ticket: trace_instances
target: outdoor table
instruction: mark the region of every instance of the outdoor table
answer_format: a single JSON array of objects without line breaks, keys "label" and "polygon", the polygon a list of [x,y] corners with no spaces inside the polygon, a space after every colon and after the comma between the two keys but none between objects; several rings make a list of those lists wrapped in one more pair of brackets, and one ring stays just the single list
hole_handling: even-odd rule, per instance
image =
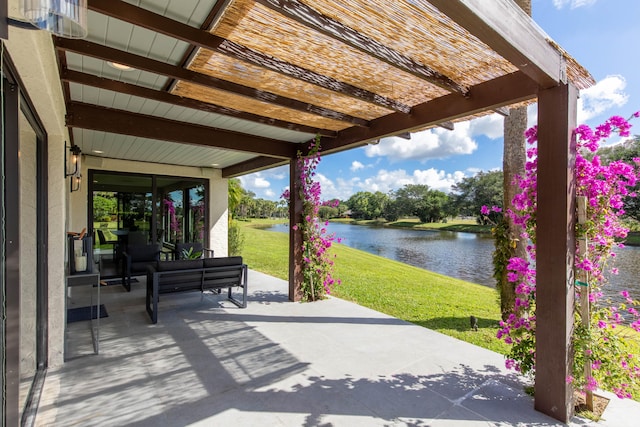
[{"label": "outdoor table", "polygon": [[[65,301],[67,301],[71,292],[72,288],[82,286],[91,286],[90,297],[90,312],[91,332],[94,354],[99,354],[99,334],[100,312],[100,272],[95,266],[92,271],[80,272],[72,274],[67,273],[65,278],[66,282],[67,290]],[[65,353],[65,361],[67,354],[67,303],[65,302],[65,337],[64,341]],[[96,305],[93,304],[93,288],[95,288],[97,295]],[[94,306],[96,311],[95,319],[93,318]]]}]

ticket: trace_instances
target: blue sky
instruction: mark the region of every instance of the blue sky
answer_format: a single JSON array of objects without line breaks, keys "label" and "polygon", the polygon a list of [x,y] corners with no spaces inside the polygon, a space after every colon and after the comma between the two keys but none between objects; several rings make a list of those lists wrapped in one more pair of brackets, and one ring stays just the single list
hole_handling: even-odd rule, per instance
[{"label": "blue sky", "polygon": [[[502,168],[503,118],[497,114],[467,122],[457,123],[454,131],[436,129],[412,134],[411,140],[396,138],[383,139],[379,144],[355,149],[323,157],[317,175],[322,187],[323,200],[335,198],[345,200],[358,191],[381,191],[386,193],[408,184],[425,184],[432,188],[448,192],[455,183],[478,172]],[[580,93],[578,122],[595,126],[614,114],[628,117],[634,112],[640,110],[640,49],[637,44],[640,39],[640,0],[532,0],[533,18],[544,31],[590,72],[596,81],[595,86]],[[243,187],[255,193],[258,198],[276,200],[288,186],[288,167],[280,167],[241,177]],[[535,124],[536,110],[534,106],[529,108],[529,125]],[[640,120],[636,120],[632,134],[640,134]]]}]

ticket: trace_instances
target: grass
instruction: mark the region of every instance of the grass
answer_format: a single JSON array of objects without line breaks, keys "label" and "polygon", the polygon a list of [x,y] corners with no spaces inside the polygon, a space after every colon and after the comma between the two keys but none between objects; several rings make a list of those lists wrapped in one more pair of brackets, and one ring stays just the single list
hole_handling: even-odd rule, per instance
[{"label": "grass", "polygon": [[[500,317],[496,291],[489,288],[441,275],[337,244],[333,249],[337,256],[335,276],[342,280],[342,285],[335,288],[334,295],[387,314],[503,354],[507,353],[507,346],[495,338]],[[251,268],[285,280],[288,278],[288,234],[258,229],[282,221],[256,220],[243,223],[245,244],[241,254]],[[470,330],[469,315],[474,315],[478,320],[478,332]]]},{"label": "grass", "polygon": [[625,244],[631,246],[640,246],[640,232],[629,232],[627,237],[625,240]]}]

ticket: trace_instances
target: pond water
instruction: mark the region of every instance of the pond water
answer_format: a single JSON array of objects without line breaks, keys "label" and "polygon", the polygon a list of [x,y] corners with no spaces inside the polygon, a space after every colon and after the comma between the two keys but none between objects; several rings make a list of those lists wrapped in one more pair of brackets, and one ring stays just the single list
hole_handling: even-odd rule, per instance
[{"label": "pond water", "polygon": [[[360,226],[337,223],[330,223],[328,227],[329,233],[334,233],[342,239],[342,244],[380,256],[452,277],[491,287],[495,285],[493,276],[491,256],[494,248],[492,236],[485,234],[465,233],[425,230],[412,230],[393,228]],[[619,275],[610,277],[611,286],[607,286],[606,295],[616,301],[621,301],[620,290],[627,289],[634,299],[640,299],[640,247],[625,247],[617,250],[615,265],[619,270]],[[288,232],[288,224],[278,224],[269,229],[274,231]]]}]

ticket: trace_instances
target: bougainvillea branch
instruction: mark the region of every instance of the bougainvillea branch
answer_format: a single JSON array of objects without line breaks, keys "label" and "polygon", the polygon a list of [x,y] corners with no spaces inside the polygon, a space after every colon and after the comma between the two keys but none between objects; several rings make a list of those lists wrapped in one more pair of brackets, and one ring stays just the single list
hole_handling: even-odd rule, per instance
[{"label": "bougainvillea branch", "polygon": [[[638,356],[629,352],[629,340],[635,332],[640,332],[640,318],[636,307],[640,302],[632,299],[627,291],[620,292],[626,302],[616,305],[603,298],[602,287],[607,285],[605,272],[616,274],[611,264],[615,256],[614,248],[622,246],[619,241],[627,236],[627,230],[619,219],[624,214],[623,200],[640,178],[640,158],[633,159],[632,165],[618,160],[604,165],[596,153],[602,141],[613,135],[629,137],[631,125],[623,117],[613,116],[594,130],[584,124],[575,129],[577,144],[576,171],[576,196],[585,196],[587,200],[586,222],[576,227],[576,238],[586,237],[588,242],[587,254],[582,254],[576,249],[575,269],[588,272],[589,282],[590,324],[585,326],[581,322],[579,308],[575,308],[573,341],[574,355],[572,374],[568,379],[578,390],[589,391],[600,388],[614,392],[619,398],[631,398],[640,394],[640,363]],[[528,152],[525,176],[517,178],[515,183],[521,191],[513,198],[514,211],[506,212],[525,230],[522,237],[530,242],[527,248],[529,260],[513,258],[508,263],[509,279],[516,287],[516,312],[501,324],[497,336],[511,346],[506,365],[525,375],[535,373],[536,289],[536,273],[533,264],[536,258],[537,162],[537,128],[533,127],[526,132],[527,142],[532,145]],[[591,365],[592,376],[586,379],[583,368],[586,363]],[[576,286],[576,293],[585,292],[586,287]],[[640,116],[640,111],[632,116]]]},{"label": "bougainvillea branch", "polygon": [[[308,155],[303,157],[302,153],[298,150],[297,168],[299,175],[296,179],[300,184],[300,192],[299,196],[303,203],[302,221],[293,226],[295,230],[299,230],[302,234],[303,268],[303,282],[301,288],[303,301],[313,301],[324,298],[340,280],[333,277],[335,255],[328,252],[334,241],[340,242],[333,234],[329,234],[326,227],[328,223],[321,224],[318,213],[320,206],[324,205],[321,199],[321,187],[319,182],[315,180],[317,166],[321,160],[319,136],[310,145]],[[289,203],[291,194],[287,189],[282,196]]]},{"label": "bougainvillea branch", "polygon": [[169,199],[164,199],[163,202],[167,209],[170,219],[170,227],[171,231],[178,233],[180,232],[180,224],[177,218],[176,213],[176,209],[173,201]]}]

